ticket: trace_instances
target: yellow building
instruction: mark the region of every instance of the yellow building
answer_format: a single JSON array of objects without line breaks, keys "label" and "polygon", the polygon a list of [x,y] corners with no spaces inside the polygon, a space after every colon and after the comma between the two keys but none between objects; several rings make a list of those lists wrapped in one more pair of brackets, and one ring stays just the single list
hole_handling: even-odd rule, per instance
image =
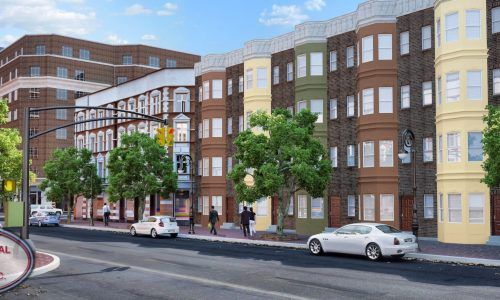
[{"label": "yellow building", "polygon": [[485,126],[482,119],[486,112],[485,108],[488,102],[487,35],[486,1],[456,0],[436,0],[435,5],[435,35],[436,39],[435,56],[436,91],[437,95],[436,114],[437,187],[438,199],[438,241],[450,243],[484,244],[490,236],[490,193],[488,187],[479,181],[485,176],[481,166],[484,159],[481,147],[482,131]]}]

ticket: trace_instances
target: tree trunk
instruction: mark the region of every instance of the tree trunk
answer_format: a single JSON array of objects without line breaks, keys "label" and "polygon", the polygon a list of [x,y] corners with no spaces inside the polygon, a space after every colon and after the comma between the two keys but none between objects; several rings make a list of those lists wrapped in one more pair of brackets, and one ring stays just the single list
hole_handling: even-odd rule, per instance
[{"label": "tree trunk", "polygon": [[143,198],[136,198],[136,201],[138,201],[138,220],[142,220],[144,218],[145,202]]}]

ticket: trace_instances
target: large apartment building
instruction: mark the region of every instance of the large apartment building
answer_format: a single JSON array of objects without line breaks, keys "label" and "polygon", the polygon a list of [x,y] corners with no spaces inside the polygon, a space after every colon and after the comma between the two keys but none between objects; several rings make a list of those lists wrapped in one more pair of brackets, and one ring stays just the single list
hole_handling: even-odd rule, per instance
[{"label": "large apartment building", "polygon": [[[75,99],[102,89],[134,79],[163,68],[191,68],[200,60],[200,56],[143,45],[111,45],[58,35],[26,35],[13,43],[0,52],[0,96],[9,100],[9,122],[4,126],[22,129],[22,122],[25,107],[41,107],[75,105]],[[59,147],[67,147],[73,145],[73,128],[69,127],[40,137],[31,141],[29,153],[32,162],[31,169],[38,177],[43,177],[43,164],[50,157],[53,150]],[[73,119],[73,110],[60,110],[41,112],[30,116],[30,132],[34,134],[67,123]]]}]

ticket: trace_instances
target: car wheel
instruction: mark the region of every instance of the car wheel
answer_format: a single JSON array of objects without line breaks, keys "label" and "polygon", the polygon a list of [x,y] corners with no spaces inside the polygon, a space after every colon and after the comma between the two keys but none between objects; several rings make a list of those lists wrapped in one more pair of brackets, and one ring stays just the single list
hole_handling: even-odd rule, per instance
[{"label": "car wheel", "polygon": [[132,236],[136,236],[137,235],[136,230],[133,226],[132,228],[131,226],[130,233]]},{"label": "car wheel", "polygon": [[157,238],[158,236],[157,231],[154,229],[152,229],[151,232],[151,237],[153,238]]},{"label": "car wheel", "polygon": [[170,235],[172,238],[176,238],[178,235],[178,233],[174,233]]},{"label": "car wheel", "polygon": [[368,259],[375,261],[381,258],[382,255],[380,247],[377,244],[373,243],[369,243],[366,248],[365,253]]},{"label": "car wheel", "polygon": [[313,239],[309,244],[309,248],[310,252],[314,255],[319,255],[323,254],[323,250],[320,241],[317,239]]},{"label": "car wheel", "polygon": [[41,221],[38,221],[38,227],[42,227],[42,225]]}]

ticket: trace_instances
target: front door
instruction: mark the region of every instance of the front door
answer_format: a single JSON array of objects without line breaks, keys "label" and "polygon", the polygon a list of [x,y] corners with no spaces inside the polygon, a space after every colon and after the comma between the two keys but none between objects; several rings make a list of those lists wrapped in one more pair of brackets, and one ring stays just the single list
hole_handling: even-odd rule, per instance
[{"label": "front door", "polygon": [[412,231],[412,219],[413,201],[413,197],[411,196],[402,196],[401,211],[401,230],[404,231]]},{"label": "front door", "polygon": [[492,195],[492,235],[500,235],[500,195],[496,194],[498,195]]}]

